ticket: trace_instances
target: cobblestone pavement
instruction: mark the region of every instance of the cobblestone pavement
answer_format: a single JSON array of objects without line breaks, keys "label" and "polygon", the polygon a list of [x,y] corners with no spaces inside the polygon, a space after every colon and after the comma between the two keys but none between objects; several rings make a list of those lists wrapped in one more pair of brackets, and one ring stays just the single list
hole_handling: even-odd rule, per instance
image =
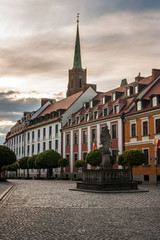
[{"label": "cobblestone pavement", "polygon": [[149,189],[149,192],[141,193],[131,193],[101,194],[71,191],[68,190],[75,187],[75,182],[69,181],[59,181],[13,180],[14,186],[9,193],[0,203],[0,240],[64,240],[122,240],[160,240],[160,186],[144,186],[142,185],[138,188],[145,189]]},{"label": "cobblestone pavement", "polygon": [[13,186],[11,182],[0,182],[0,202],[6,193],[7,195],[8,190]]}]

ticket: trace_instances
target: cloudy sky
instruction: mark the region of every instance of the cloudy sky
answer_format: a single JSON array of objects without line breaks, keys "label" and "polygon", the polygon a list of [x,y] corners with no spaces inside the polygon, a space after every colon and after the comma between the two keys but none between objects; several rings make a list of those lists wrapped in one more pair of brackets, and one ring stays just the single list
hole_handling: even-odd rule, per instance
[{"label": "cloudy sky", "polygon": [[46,97],[59,99],[64,97],[67,89],[68,75],[68,69],[73,67],[73,62],[76,27],[76,15],[80,12],[80,33],[82,64],[83,68],[87,68],[88,78],[88,83],[96,83],[99,91],[105,91],[119,86],[122,78],[127,78],[128,82],[133,81],[140,71],[142,76],[150,76],[152,68],[160,68],[160,1],[142,0],[79,0],[0,0],[0,108],[0,144],[3,144],[7,132],[16,121],[22,117],[23,111],[29,111],[36,110],[40,105],[40,97]]}]

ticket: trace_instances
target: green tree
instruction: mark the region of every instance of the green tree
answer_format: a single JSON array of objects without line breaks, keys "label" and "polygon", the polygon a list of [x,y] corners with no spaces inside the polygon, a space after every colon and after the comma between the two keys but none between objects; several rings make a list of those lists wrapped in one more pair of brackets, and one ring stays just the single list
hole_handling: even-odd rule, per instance
[{"label": "green tree", "polygon": [[1,171],[2,167],[6,165],[6,166],[11,164],[15,162],[16,162],[16,156],[14,152],[12,150],[5,146],[0,145],[0,179],[1,177]]},{"label": "green tree", "polygon": [[130,167],[131,171],[131,178],[133,181],[133,166],[137,166],[141,165],[147,161],[145,154],[141,151],[139,150],[134,149],[126,151],[119,155],[118,160],[118,164],[123,166],[127,166]]},{"label": "green tree", "polygon": [[100,166],[102,161],[102,155],[100,150],[98,149],[94,150],[93,150],[88,153],[86,157],[85,162],[87,164],[89,164],[93,166]]},{"label": "green tree", "polygon": [[18,163],[19,167],[24,170],[24,177],[25,175],[25,169],[27,169],[27,176],[29,179],[29,170],[27,162],[29,158],[30,157],[24,157],[20,159],[19,158]]},{"label": "green tree", "polygon": [[16,178],[17,176],[18,162],[16,162],[10,165],[6,166],[6,169],[7,171],[16,172]]},{"label": "green tree", "polygon": [[76,160],[74,166],[77,168],[84,168],[85,166],[86,165],[84,160]]},{"label": "green tree", "polygon": [[52,168],[56,168],[59,167],[59,160],[61,157],[59,153],[51,149],[49,150],[47,150],[37,155],[35,162],[36,167],[39,168],[47,168],[48,170],[48,176],[50,177],[52,174]]},{"label": "green tree", "polygon": [[58,161],[59,165],[61,169],[61,179],[63,177],[64,171],[64,167],[68,166],[69,164],[69,159],[67,158],[60,158]]},{"label": "green tree", "polygon": [[27,164],[29,169],[36,169],[35,162],[37,155],[33,155],[27,159]]}]

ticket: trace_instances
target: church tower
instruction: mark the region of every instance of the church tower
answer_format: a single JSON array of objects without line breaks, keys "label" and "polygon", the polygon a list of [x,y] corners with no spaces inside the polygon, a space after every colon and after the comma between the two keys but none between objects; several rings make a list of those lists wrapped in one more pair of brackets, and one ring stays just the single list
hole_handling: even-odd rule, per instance
[{"label": "church tower", "polygon": [[77,14],[77,28],[76,37],[75,48],[74,57],[73,68],[69,70],[69,78],[68,87],[67,94],[66,92],[67,97],[76,93],[82,90],[82,85],[85,84],[86,84],[86,69],[84,69],[82,68],[81,59],[80,39],[79,34],[79,14]]}]

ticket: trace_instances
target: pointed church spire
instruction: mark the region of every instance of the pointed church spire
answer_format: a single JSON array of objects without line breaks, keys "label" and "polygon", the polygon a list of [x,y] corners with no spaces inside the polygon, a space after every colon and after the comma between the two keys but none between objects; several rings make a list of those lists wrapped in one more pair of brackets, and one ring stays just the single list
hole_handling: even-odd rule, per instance
[{"label": "pointed church spire", "polygon": [[81,60],[81,54],[80,45],[79,30],[79,12],[77,15],[77,31],[76,36],[75,49],[74,58],[73,69],[82,69]]}]

